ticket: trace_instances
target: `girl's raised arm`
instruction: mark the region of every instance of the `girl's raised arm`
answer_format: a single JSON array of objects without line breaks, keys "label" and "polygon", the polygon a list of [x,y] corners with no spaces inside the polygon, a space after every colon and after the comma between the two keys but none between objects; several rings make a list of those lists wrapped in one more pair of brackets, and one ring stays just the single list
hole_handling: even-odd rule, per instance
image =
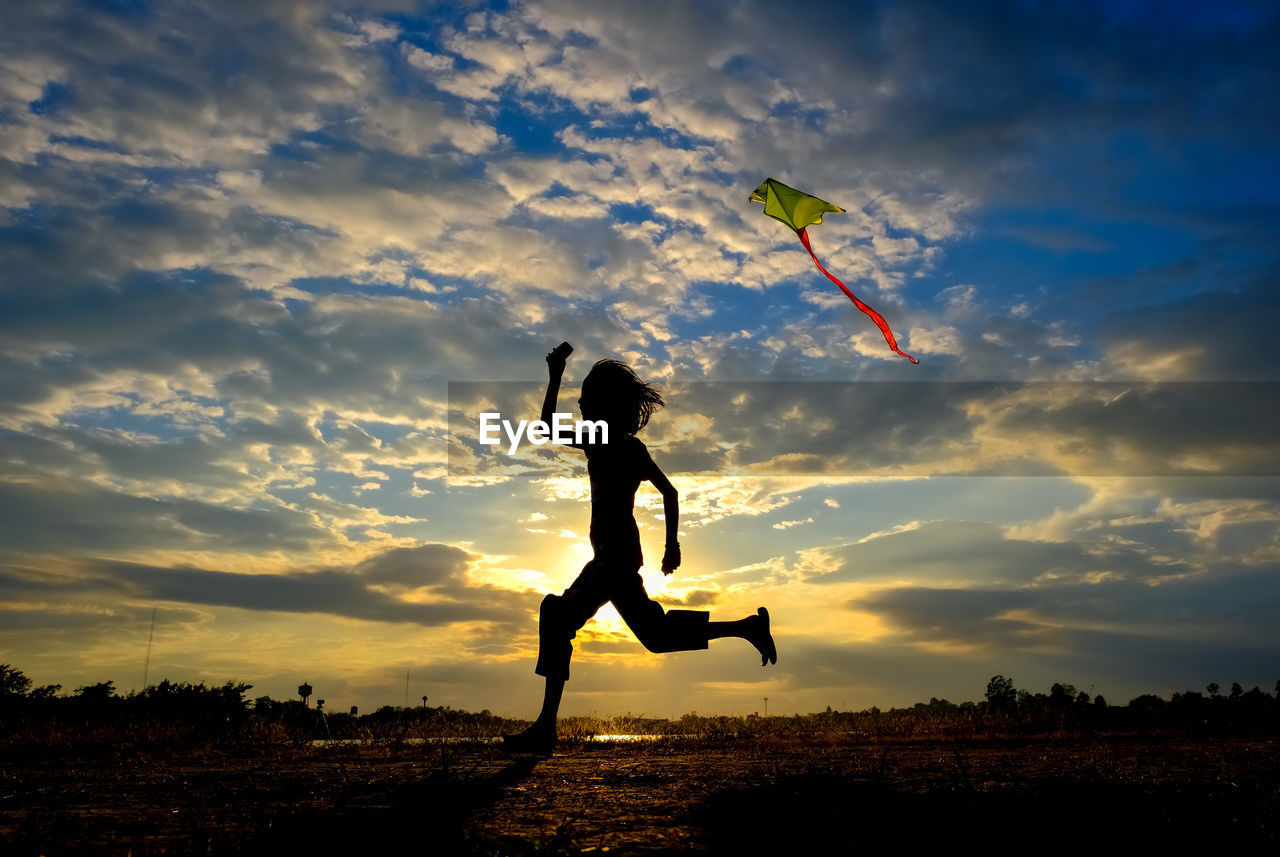
[{"label": "girl's raised arm", "polygon": [[551,426],[556,407],[559,389],[568,356],[574,351],[572,347],[567,341],[562,343],[546,355],[549,374],[548,386],[545,395],[540,418],[543,423]]}]

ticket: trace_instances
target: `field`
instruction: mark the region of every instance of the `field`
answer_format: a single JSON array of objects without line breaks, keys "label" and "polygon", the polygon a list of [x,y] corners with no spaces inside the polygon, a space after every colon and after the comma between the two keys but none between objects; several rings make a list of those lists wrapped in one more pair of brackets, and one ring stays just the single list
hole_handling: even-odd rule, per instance
[{"label": "field", "polygon": [[110,854],[115,855],[264,853],[321,855],[370,853],[493,854],[809,853],[837,849],[842,853],[968,846],[995,851],[1073,852],[1261,846],[1273,853],[1280,838],[1280,747],[1271,739],[1193,739],[1177,736],[890,740],[752,737],[664,738],[631,742],[567,741],[550,758],[505,756],[486,740],[431,745],[393,742],[170,748],[149,752],[139,747],[22,754],[4,759],[0,783],[0,849],[10,855]]}]

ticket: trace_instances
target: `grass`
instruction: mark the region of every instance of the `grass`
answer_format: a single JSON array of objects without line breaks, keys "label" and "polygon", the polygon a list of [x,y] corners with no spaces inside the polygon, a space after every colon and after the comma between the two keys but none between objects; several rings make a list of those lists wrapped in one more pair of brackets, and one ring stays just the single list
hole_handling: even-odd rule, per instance
[{"label": "grass", "polygon": [[[1027,736],[931,736],[909,729],[878,734],[816,729],[803,718],[758,718],[750,731],[730,731],[735,719],[708,718],[711,729],[669,734],[653,742],[599,743],[592,737],[634,726],[634,718],[570,718],[566,739],[551,758],[505,757],[493,742],[411,743],[413,724],[367,732],[366,740],[318,746],[287,733],[240,740],[168,745],[157,739],[131,744],[91,745],[10,756],[0,766],[0,850],[8,854],[284,853],[343,854],[410,849],[462,854],[579,854],[608,847],[611,854],[706,853],[771,850],[794,854],[856,832],[858,849],[890,850],[930,841],[939,848],[986,831],[1001,831],[1001,841],[1041,842],[1049,829],[1098,830],[1092,819],[1115,824],[1136,848],[1144,843],[1273,846],[1280,823],[1280,745],[1269,739],[1192,739],[1178,735],[1110,736],[1045,733]],[[446,737],[490,736],[457,729]]]}]

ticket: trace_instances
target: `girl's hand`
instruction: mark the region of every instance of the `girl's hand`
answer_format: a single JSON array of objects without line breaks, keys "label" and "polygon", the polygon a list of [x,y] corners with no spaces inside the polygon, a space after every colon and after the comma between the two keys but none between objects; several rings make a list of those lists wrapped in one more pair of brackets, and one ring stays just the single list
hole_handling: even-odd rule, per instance
[{"label": "girl's hand", "polygon": [[669,575],[675,571],[681,564],[681,551],[679,542],[667,544],[662,563],[662,570],[664,574]]},{"label": "girl's hand", "polygon": [[572,346],[567,342],[563,342],[545,356],[551,375],[557,377],[563,374],[568,356],[573,352]]}]

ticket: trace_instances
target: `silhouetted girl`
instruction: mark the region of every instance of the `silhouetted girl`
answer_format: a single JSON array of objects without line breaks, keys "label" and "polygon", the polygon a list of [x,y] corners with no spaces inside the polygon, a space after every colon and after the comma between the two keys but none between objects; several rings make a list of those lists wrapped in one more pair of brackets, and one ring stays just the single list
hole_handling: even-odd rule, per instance
[{"label": "silhouetted girl", "polygon": [[[606,603],[611,602],[641,643],[653,653],[706,649],[711,638],[740,637],[754,644],[764,663],[777,663],[767,610],[761,606],[755,615],[731,622],[710,622],[707,611],[665,610],[647,596],[638,570],[643,562],[638,530],[633,514],[634,495],[641,481],[650,481],[663,495],[667,543],[662,563],[663,574],[671,574],[680,564],[677,492],[636,436],[663,401],[658,391],[643,382],[626,363],[607,359],[598,361],[583,382],[579,406],[584,420],[605,420],[609,426],[609,444],[585,444],[579,447],[586,454],[591,488],[590,539],[595,555],[563,595],[547,595],[541,605],[539,628],[539,655],[535,672],[547,679],[542,710],[533,725],[520,734],[504,736],[504,748],[514,752],[550,752],[556,740],[556,717],[569,668],[574,634]],[[567,356],[572,350],[566,343],[547,355],[550,378],[540,418],[550,425]]]}]

